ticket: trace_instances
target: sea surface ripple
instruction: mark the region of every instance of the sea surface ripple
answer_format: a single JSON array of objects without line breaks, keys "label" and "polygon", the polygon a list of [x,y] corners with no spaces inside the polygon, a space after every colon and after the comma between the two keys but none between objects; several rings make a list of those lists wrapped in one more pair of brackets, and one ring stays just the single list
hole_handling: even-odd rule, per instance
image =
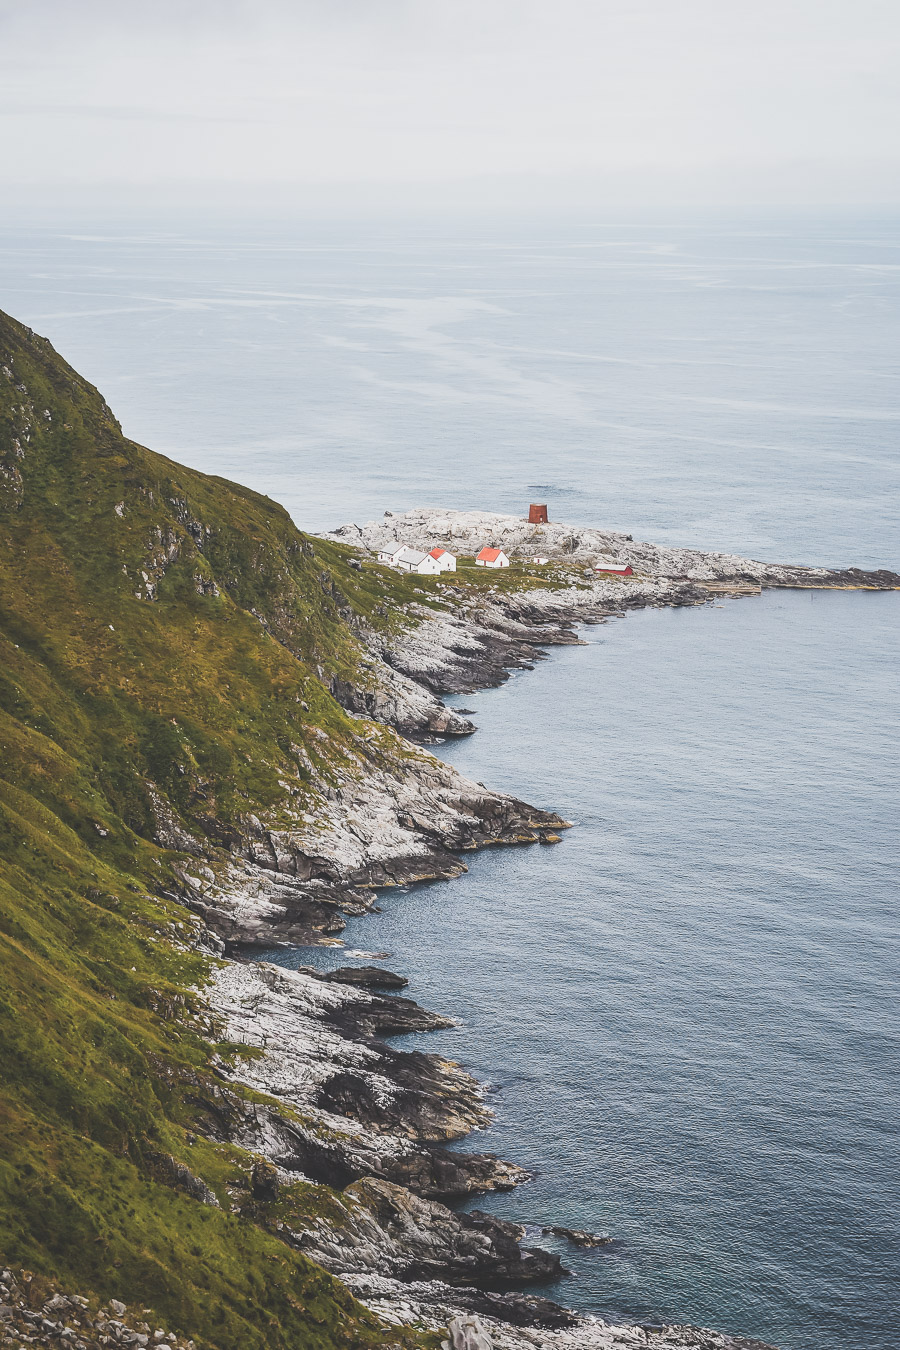
[{"label": "sea surface ripple", "polygon": [[[612,1247],[586,1252],[557,1244],[574,1277],[548,1295],[611,1318],[687,1321],[740,1331],[789,1350],[892,1350],[896,1345],[900,1122],[896,775],[900,749],[900,594],[771,592],[700,609],[641,612],[588,631],[589,647],[561,649],[502,688],[464,699],[477,713],[478,733],[440,752],[467,775],[561,811],[576,825],[556,847],[495,850],[478,855],[460,880],[382,895],[383,914],[351,922],[347,946],[390,951],[386,964],[411,975],[410,996],[462,1019],[461,1029],[402,1041],[458,1058],[495,1088],[496,1125],[462,1146],[490,1149],[536,1170],[536,1180],[512,1194],[478,1199],[477,1206],[531,1225],[559,1224],[611,1234]],[[345,957],[307,950],[273,959],[332,966]]]}]

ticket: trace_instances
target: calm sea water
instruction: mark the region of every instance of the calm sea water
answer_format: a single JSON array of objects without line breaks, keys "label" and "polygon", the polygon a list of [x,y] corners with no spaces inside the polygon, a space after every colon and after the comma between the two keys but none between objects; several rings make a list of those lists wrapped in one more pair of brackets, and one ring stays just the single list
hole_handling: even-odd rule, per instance
[{"label": "calm sea water", "polygon": [[[459,881],[388,895],[383,915],[352,923],[348,944],[391,951],[421,1002],[461,1015],[465,1027],[421,1042],[456,1054],[496,1087],[497,1126],[471,1141],[536,1167],[535,1183],[483,1205],[522,1220],[607,1229],[617,1240],[608,1250],[564,1253],[575,1274],[557,1293],[568,1303],[618,1316],[696,1320],[755,1334],[792,1350],[885,1350],[896,1345],[897,1212],[896,819],[899,595],[775,593],[698,610],[642,613],[589,632],[589,647],[560,650],[534,671],[464,702],[479,709],[477,736],[441,751],[469,775],[561,811],[577,823],[560,846],[481,854]],[[301,525],[315,529],[423,503],[516,511],[537,496],[559,520],[624,527],[636,535],[790,561],[899,566],[900,260],[896,222],[846,220],[462,229],[289,225],[268,228],[47,223],[0,231],[0,306],[40,330],[105,393],[131,436],[198,467],[238,478],[284,502]],[[280,959],[335,961],[306,950]]]},{"label": "calm sea water", "polygon": [[[610,1233],[615,1246],[586,1253],[557,1245],[574,1276],[554,1296],[593,1311],[643,1320],[678,1319],[731,1328],[795,1350],[896,1347],[900,1122],[896,779],[900,742],[900,594],[770,592],[759,598],[688,611],[647,611],[588,632],[590,647],[564,649],[502,688],[464,700],[478,711],[478,735],[441,752],[470,776],[556,807],[576,824],[559,846],[483,853],[461,880],[384,894],[384,913],[351,924],[348,947],[391,952],[387,963],[411,975],[410,995],[463,1020],[460,1030],[404,1040],[460,1058],[496,1087],[497,1125],[465,1146],[492,1149],[538,1170],[533,1184],[478,1205],[526,1223],[561,1223]],[[275,960],[333,965],[346,958],[307,949]]]},{"label": "calm sea water", "polygon": [[900,223],[896,220],[538,227],[504,224],[444,232],[425,226],[315,224],[237,230],[83,223],[67,228],[58,221],[0,232],[0,305],[44,334],[104,392],[132,437],[186,462],[248,482],[287,505],[299,523],[314,530],[424,503],[522,512],[529,499],[547,500],[556,519],[626,528],[637,537],[734,550],[773,560],[864,565],[898,561],[900,530]]}]

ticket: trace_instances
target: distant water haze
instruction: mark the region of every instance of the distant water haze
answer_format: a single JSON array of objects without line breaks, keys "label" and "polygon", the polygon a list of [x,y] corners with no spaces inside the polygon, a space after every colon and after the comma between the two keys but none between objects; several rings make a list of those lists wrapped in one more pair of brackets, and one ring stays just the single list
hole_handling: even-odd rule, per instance
[{"label": "distant water haze", "polygon": [[[459,881],[385,895],[383,915],[350,921],[348,947],[389,951],[420,1002],[460,1016],[464,1027],[419,1042],[460,1058],[495,1086],[496,1127],[470,1141],[536,1168],[534,1183],[481,1205],[523,1221],[609,1230],[617,1242],[595,1252],[563,1252],[575,1276],[553,1291],[563,1302],[615,1316],[702,1322],[758,1336],[788,1350],[892,1350],[896,1344],[897,1086],[896,791],[900,594],[768,592],[763,597],[680,611],[646,611],[586,632],[590,646],[564,649],[500,689],[458,700],[478,710],[479,734],[439,752],[470,776],[561,812],[577,824],[558,847],[487,851]],[[0,306],[36,328],[104,392],[130,436],[195,467],[238,479],[284,503],[300,526],[316,530],[422,504],[524,513],[530,501],[548,502],[551,518],[777,561],[899,567],[900,239],[895,220],[847,218],[488,227],[289,223],[270,227],[49,222],[0,234]],[[321,949],[276,954],[285,963],[346,961]]]},{"label": "distant water haze", "polygon": [[130,436],[201,469],[237,478],[283,502],[304,528],[323,529],[419,504],[523,512],[531,499],[547,500],[553,519],[618,528],[663,542],[740,551],[766,560],[866,566],[900,565],[900,232],[895,219],[840,216],[679,224],[482,225],[294,223],[268,227],[94,222],[0,231],[0,305],[42,332],[104,391]]}]

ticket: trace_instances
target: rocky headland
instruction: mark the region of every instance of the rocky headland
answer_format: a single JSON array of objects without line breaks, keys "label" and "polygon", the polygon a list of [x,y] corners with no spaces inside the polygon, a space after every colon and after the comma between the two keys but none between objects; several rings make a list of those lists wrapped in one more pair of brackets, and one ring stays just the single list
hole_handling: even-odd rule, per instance
[{"label": "rocky headland", "polygon": [[[263,959],[274,945],[339,942],[348,917],[366,915],[385,888],[460,875],[471,850],[555,843],[569,824],[554,813],[465,778],[426,747],[475,728],[442,697],[496,685],[556,644],[579,643],[578,629],[650,605],[693,605],[770,586],[900,587],[896,573],[798,568],[637,543],[625,535],[469,512],[415,511],[316,537],[301,533],[274,501],[187,469],[127,440],[101,396],[36,335],[0,314],[0,744],[3,871],[0,880],[7,1139],[0,1195],[5,1272],[0,1327],[7,1344],[195,1343],[228,1350],[451,1344],[452,1350],[649,1346],[752,1350],[753,1342],[697,1328],[610,1326],[527,1292],[562,1273],[561,1260],[513,1224],[454,1204],[528,1180],[524,1166],[452,1146],[492,1120],[482,1087],[454,1059],[400,1048],[386,1039],[453,1025],[400,994],[405,976],[373,967],[290,971]],[[439,577],[398,576],[375,558],[388,540],[467,553],[501,543],[515,563],[505,575],[466,569]],[[593,573],[594,559],[611,554],[632,564],[626,579]],[[553,1229],[578,1245],[603,1247],[603,1237],[567,1229],[563,1213]]]},{"label": "rocky headland", "polygon": [[[496,1319],[542,1327],[539,1345],[752,1345],[750,1341],[689,1329],[621,1329],[580,1319],[545,1301],[484,1291],[561,1274],[559,1257],[520,1246],[524,1231],[476,1212],[454,1213],[443,1201],[520,1183],[527,1174],[488,1155],[452,1154],[443,1145],[490,1121],[479,1087],[458,1066],[436,1056],[408,1055],[358,1038],[447,1024],[405,1001],[367,991],[372,975],[329,976],[256,964],[220,967],[209,995],[231,1038],[264,1050],[260,1058],[238,1070],[243,1081],[294,1105],[317,1123],[317,1145],[305,1126],[302,1142],[244,1134],[241,1141],[292,1175],[299,1170],[343,1187],[343,1212],[287,1237],[383,1312],[440,1320],[475,1310],[488,1319],[481,1328],[497,1347],[536,1343]],[[420,741],[470,733],[472,726],[442,707],[439,696],[486,688],[542,658],[544,647],[578,642],[577,628],[647,606],[704,604],[724,594],[749,597],[765,587],[900,588],[898,574],[787,567],[726,555],[637,544],[627,536],[555,525],[535,528],[509,516],[421,509],[362,526],[344,526],[329,535],[372,560],[391,540],[424,550],[436,544],[472,554],[486,541],[500,544],[514,560],[540,552],[553,563],[546,585],[533,567],[522,585],[488,585],[474,591],[452,573],[406,606],[404,624],[389,637],[361,629],[378,692],[333,689],[344,705]],[[454,874],[462,869],[459,852],[489,844],[546,840],[567,823],[466,783],[428,755],[418,752],[407,761],[403,778],[367,775],[365,785],[345,786],[314,839],[300,830],[267,840],[267,910],[254,907],[244,887],[241,913],[226,919],[228,895],[212,886],[191,900],[217,931],[231,940],[291,940],[289,890],[330,887],[334,906],[346,914],[365,911],[368,888]],[[631,563],[635,574],[627,579],[592,573],[593,560],[610,553]],[[292,881],[313,852],[331,871],[307,883]],[[603,1246],[609,1239],[559,1226],[551,1229],[583,1247]],[[468,1283],[483,1289],[461,1301],[456,1287]],[[487,817],[501,825],[486,832]]]},{"label": "rocky headland", "polygon": [[423,549],[440,546],[454,553],[474,555],[484,545],[501,547],[511,559],[525,561],[538,554],[552,561],[591,567],[602,557],[629,564],[638,576],[674,582],[723,583],[794,587],[823,587],[895,589],[900,585],[900,575],[888,570],[865,571],[855,568],[833,569],[761,562],[737,555],[670,547],[634,540],[632,535],[616,531],[551,522],[532,524],[523,518],[494,512],[449,510],[423,507],[400,513],[386,511],[382,519],[361,525],[344,524],[324,536],[347,543],[373,556],[392,543]]}]

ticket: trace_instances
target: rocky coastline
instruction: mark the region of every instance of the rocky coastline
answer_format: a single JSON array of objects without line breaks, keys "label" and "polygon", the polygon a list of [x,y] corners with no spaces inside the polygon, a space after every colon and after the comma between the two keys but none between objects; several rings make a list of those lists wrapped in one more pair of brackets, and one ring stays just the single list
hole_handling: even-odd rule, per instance
[{"label": "rocky coastline", "polygon": [[[481,1086],[457,1064],[440,1056],[396,1050],[377,1037],[453,1025],[412,1002],[307,968],[294,971],[258,961],[219,963],[206,996],[228,1040],[261,1051],[251,1060],[220,1066],[221,1083],[203,1132],[253,1152],[259,1160],[245,1192],[234,1191],[236,1212],[255,1211],[300,1181],[324,1183],[339,1192],[328,1211],[302,1224],[270,1220],[273,1233],[341,1279],[355,1296],[389,1323],[457,1334],[460,1350],[627,1350],[644,1345],[656,1350],[770,1350],[760,1342],[694,1327],[667,1325],[621,1325],[573,1312],[551,1300],[528,1293],[529,1284],[545,1285],[566,1274],[559,1255],[527,1245],[523,1227],[474,1210],[454,1211],[451,1203],[487,1191],[509,1189],[527,1180],[529,1173],[490,1154],[453,1153],[445,1145],[490,1122]],[[275,1099],[287,1110],[248,1104],[227,1089],[232,1079]],[[602,1246],[609,1239],[554,1226],[577,1246]]]},{"label": "rocky coastline", "polygon": [[[454,1288],[438,1281],[402,1283],[385,1276],[345,1277],[345,1283],[389,1326],[403,1333],[411,1326],[433,1334],[431,1342],[455,1350],[613,1350],[770,1350],[760,1342],[689,1327],[615,1326],[598,1320],[580,1319],[547,1302],[524,1295],[512,1298],[474,1289]],[[60,1286],[59,1282],[36,1278],[29,1270],[0,1269],[0,1344],[11,1347],[36,1346],[46,1350],[67,1346],[75,1350],[107,1350],[111,1347],[129,1347],[133,1350],[194,1350],[195,1340],[144,1319],[151,1310],[113,1298],[104,1302]]]},{"label": "rocky coastline", "polygon": [[[900,575],[887,571],[833,570],[769,564],[739,557],[636,543],[627,536],[555,525],[532,527],[514,517],[421,509],[365,526],[342,526],[327,537],[351,544],[371,560],[388,539],[419,546],[435,540],[470,549],[486,537],[500,540],[513,557],[539,546],[556,566],[546,585],[533,576],[521,588],[493,586],[476,591],[446,576],[437,591],[407,605],[401,627],[390,635],[360,623],[355,631],[367,654],[357,679],[331,677],[330,691],[347,712],[401,734],[408,748],[398,766],[395,740],[382,744],[371,731],[362,732],[350,756],[335,753],[322,732],[322,755],[330,760],[330,775],[318,777],[319,811],[292,810],[289,800],[276,821],[245,815],[239,836],[226,840],[233,862],[210,869],[204,842],[185,833],[161,799],[157,803],[156,838],[162,845],[199,857],[198,867],[181,869],[182,894],[226,945],[318,942],[338,938],[346,918],[372,909],[378,888],[453,877],[465,870],[460,854],[480,847],[550,841],[568,824],[556,815],[469,781],[425,750],[426,745],[475,731],[467,715],[444,705],[442,697],[497,686],[514,670],[532,668],[550,646],[579,644],[578,626],[605,622],[638,608],[701,605],[723,597],[757,596],[764,587],[900,589]],[[612,549],[636,566],[628,579],[593,574],[590,560]],[[315,772],[310,756],[298,749],[298,756]]]},{"label": "rocky coastline", "polygon": [[[246,844],[225,872],[199,866],[183,871],[184,896],[204,921],[207,940],[221,956],[205,996],[225,1039],[255,1052],[221,1067],[222,1096],[209,1120],[209,1132],[253,1152],[269,1170],[271,1195],[301,1179],[337,1188],[341,1196],[327,1215],[301,1226],[277,1224],[280,1239],[316,1260],[384,1318],[443,1328],[454,1318],[475,1317],[467,1346],[650,1346],[753,1347],[760,1343],[692,1327],[616,1328],[519,1291],[564,1274],[558,1255],[523,1243],[525,1230],[476,1211],[456,1212],[453,1202],[526,1182],[528,1172],[487,1153],[455,1153],[448,1145],[491,1122],[481,1086],[456,1063],[436,1055],[398,1050],[380,1038],[450,1026],[453,1022],[383,988],[402,988],[404,976],[353,967],[327,974],[308,968],[292,971],[255,959],[259,948],[281,943],[336,942],[346,917],[372,910],[380,888],[460,874],[464,852],[481,847],[554,841],[567,821],[469,781],[428,752],[421,743],[473,731],[463,715],[444,708],[440,696],[489,687],[541,659],[547,646],[578,643],[577,625],[604,621],[638,607],[705,604],[721,596],[757,595],[764,586],[900,588],[898,575],[780,567],[719,555],[660,549],[582,530],[576,547],[550,540],[541,547],[580,563],[613,543],[644,570],[628,580],[572,572],[546,587],[490,589],[476,596],[448,578],[441,591],[442,606],[410,604],[404,627],[390,639],[363,631],[370,657],[366,688],[333,683],[332,691],[348,710],[404,734],[410,747],[402,766],[380,754],[376,739],[361,743],[358,760],[322,786],[324,813],[276,828],[258,818],[248,822]],[[393,538],[419,544],[435,537],[435,513],[418,512],[354,531],[358,548],[375,550],[389,527]],[[457,545],[482,536],[484,521],[442,512],[443,537]],[[244,1102],[228,1093],[229,1078],[283,1104],[286,1112]],[[563,1214],[553,1229],[581,1246],[603,1246],[605,1238],[566,1229]],[[494,537],[511,543],[493,517]]]},{"label": "rocky coastline", "polygon": [[[527,1180],[523,1166],[452,1145],[492,1119],[481,1085],[451,1058],[402,1049],[386,1039],[450,1024],[397,992],[405,978],[285,970],[264,960],[273,944],[338,944],[348,918],[374,909],[383,888],[460,875],[472,849],[558,843],[566,820],[467,779],[428,750],[429,743],[475,730],[467,712],[445,706],[443,695],[496,685],[556,644],[578,643],[578,628],[642,605],[704,604],[718,594],[753,595],[763,584],[895,585],[890,574],[811,573],[550,528],[539,550],[554,560],[543,571],[518,561],[508,575],[404,576],[381,565],[371,550],[380,537],[444,532],[460,553],[489,529],[521,560],[536,541],[512,518],[421,511],[318,538],[301,532],[274,500],[175,463],[127,439],[102,396],[33,331],[0,314],[0,455],[3,822],[4,1119],[9,1123],[0,1188],[4,1267],[0,1301],[0,1344],[186,1344],[263,1350],[266,1345],[484,1350],[533,1346],[737,1346],[735,1339],[686,1328],[612,1327],[530,1293],[562,1273],[559,1259],[515,1225],[455,1205]],[[635,556],[628,581],[594,574],[594,546]]]}]

